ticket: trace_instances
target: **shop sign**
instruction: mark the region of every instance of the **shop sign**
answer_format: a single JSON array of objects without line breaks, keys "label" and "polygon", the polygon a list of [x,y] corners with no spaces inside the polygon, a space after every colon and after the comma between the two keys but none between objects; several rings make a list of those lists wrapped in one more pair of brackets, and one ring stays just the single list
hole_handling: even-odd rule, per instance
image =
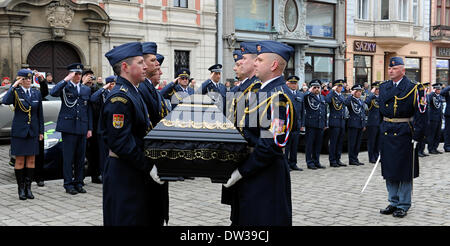
[{"label": "shop sign", "polygon": [[444,47],[437,47],[437,53],[438,55],[436,56],[443,57],[450,57],[450,48]]},{"label": "shop sign", "polygon": [[354,51],[359,52],[368,52],[375,53],[376,51],[376,44],[375,42],[359,41],[354,41]]}]

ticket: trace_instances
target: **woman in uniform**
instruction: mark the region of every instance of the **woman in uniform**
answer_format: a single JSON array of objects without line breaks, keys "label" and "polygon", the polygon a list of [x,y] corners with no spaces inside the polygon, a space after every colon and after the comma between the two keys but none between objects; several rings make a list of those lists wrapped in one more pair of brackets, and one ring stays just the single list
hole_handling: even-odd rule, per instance
[{"label": "woman in uniform", "polygon": [[14,116],[12,124],[11,137],[11,154],[16,156],[15,169],[15,173],[18,185],[19,200],[34,199],[31,189],[31,184],[34,175],[35,161],[35,157],[39,152],[39,141],[43,141],[44,123],[43,118],[42,97],[40,91],[31,87],[33,72],[27,69],[22,69],[17,73],[18,79],[9,90],[3,99],[3,104],[14,105]]}]

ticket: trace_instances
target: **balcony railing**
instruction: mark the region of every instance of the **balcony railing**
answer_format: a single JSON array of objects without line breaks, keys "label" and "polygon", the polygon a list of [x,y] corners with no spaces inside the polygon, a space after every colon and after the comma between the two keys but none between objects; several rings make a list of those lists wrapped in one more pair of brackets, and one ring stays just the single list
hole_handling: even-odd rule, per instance
[{"label": "balcony railing", "polygon": [[431,40],[450,40],[450,26],[442,25],[435,25],[437,26],[433,26],[432,25],[430,37],[431,35]]}]

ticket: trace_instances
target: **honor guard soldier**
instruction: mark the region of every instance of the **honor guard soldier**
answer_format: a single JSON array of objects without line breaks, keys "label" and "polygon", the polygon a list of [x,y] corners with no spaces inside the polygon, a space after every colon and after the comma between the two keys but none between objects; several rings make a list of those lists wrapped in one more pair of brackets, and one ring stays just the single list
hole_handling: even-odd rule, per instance
[{"label": "honor guard soldier", "polygon": [[270,226],[292,226],[292,212],[290,176],[283,150],[288,140],[291,129],[291,123],[295,126],[293,104],[286,93],[290,93],[282,74],[294,50],[290,46],[273,41],[260,41],[257,46],[258,56],[256,62],[256,76],[264,82],[258,93],[258,103],[253,107],[246,110],[246,117],[253,112],[260,111],[258,124],[253,133],[258,136],[258,141],[247,161],[233,172],[225,187],[230,187],[239,181],[237,188],[239,196],[237,221],[233,221],[235,225]]},{"label": "honor guard soldier", "polygon": [[223,101],[222,102],[222,104],[218,103],[216,105],[224,112],[225,112],[226,102],[225,102],[227,90],[225,86],[222,84],[220,82],[222,70],[222,65],[220,64],[216,64],[212,66],[207,69],[211,72],[210,77],[211,78],[202,83],[198,93],[203,95],[208,94],[211,98],[217,102]]},{"label": "honor guard soldier", "polygon": [[17,156],[14,168],[16,178],[18,186],[18,194],[20,200],[35,199],[31,189],[31,183],[34,177],[35,163],[35,156],[39,154],[39,141],[42,141],[44,137],[44,123],[41,92],[31,87],[32,71],[25,69],[20,69],[17,74],[17,81],[11,86],[6,94],[3,98],[2,103],[6,105],[14,105],[14,116],[11,128],[11,155]]},{"label": "honor guard soldier", "polygon": [[236,79],[238,80],[238,85],[235,85],[233,88],[232,86],[231,92],[236,92],[239,88],[239,86],[244,79],[245,81],[245,79],[241,71],[241,62],[240,62],[242,59],[243,58],[242,53],[240,50],[234,50],[233,53],[233,58],[235,62],[235,64],[233,68],[233,72],[234,71],[236,75]]},{"label": "honor guard soldier", "polygon": [[87,138],[92,137],[93,123],[92,109],[89,101],[91,94],[91,89],[81,83],[81,75],[83,71],[83,65],[79,63],[68,65],[69,74],[65,78],[52,88],[50,94],[54,97],[61,97],[62,103],[58,118],[56,130],[61,132],[63,143],[63,165],[64,187],[67,193],[74,195],[78,193],[86,193],[83,187],[84,171],[84,166]]},{"label": "honor guard soldier", "polygon": [[450,152],[450,85],[448,85],[441,91],[440,95],[444,98],[446,102],[446,106],[444,115],[445,119],[445,127],[443,135],[444,135],[444,148],[445,152]]},{"label": "honor guard soldier", "polygon": [[332,91],[325,97],[325,101],[329,104],[329,114],[328,123],[330,139],[329,146],[329,161],[331,167],[335,167],[346,166],[341,160],[341,155],[342,151],[343,141],[345,137],[345,125],[346,121],[345,116],[345,99],[342,94],[342,90],[344,85],[344,80],[335,80],[333,83]]},{"label": "honor guard soldier", "polygon": [[175,81],[174,81],[170,83],[161,90],[161,94],[165,99],[169,99],[172,106],[172,110],[185,98],[195,93],[194,89],[192,87],[188,86],[189,84],[190,70],[186,68],[181,68],[177,73]]},{"label": "honor guard soldier", "polygon": [[379,142],[380,136],[380,125],[382,120],[379,108],[379,82],[373,82],[372,85],[372,89],[370,94],[366,97],[365,102],[368,107],[367,133],[368,143],[367,142],[368,147],[368,154],[370,163],[376,163],[379,156],[380,150]]},{"label": "honor guard soldier", "polygon": [[[142,45],[142,51],[145,65],[147,66],[145,81],[139,84],[138,89],[146,105],[152,126],[154,127],[168,114],[168,110],[165,106],[163,98],[156,89],[154,85],[160,81],[153,81],[152,78],[160,76],[161,69],[160,71],[161,65],[158,59],[157,48],[157,44],[153,42],[144,42]],[[148,209],[152,211],[150,219],[151,223],[155,223],[154,225],[162,226],[169,218],[169,204],[168,183],[166,182],[162,185],[150,179],[149,189],[149,193],[152,197],[152,201],[149,205]],[[161,55],[159,57],[162,63]]]},{"label": "honor guard soldier", "polygon": [[361,95],[364,88],[359,84],[352,86],[351,96],[348,96],[345,103],[349,111],[349,118],[347,122],[348,132],[348,145],[349,165],[363,165],[365,164],[359,161],[358,156],[360,149],[362,134],[366,127],[364,102],[361,99]]},{"label": "honor guard soldier", "polygon": [[155,182],[163,184],[159,179],[156,168],[144,154],[144,138],[151,129],[151,125],[147,108],[136,86],[145,80],[146,68],[142,51],[142,46],[140,42],[131,42],[116,47],[105,54],[114,71],[118,75],[116,85],[108,95],[104,104],[100,120],[100,128],[102,136],[109,150],[109,155],[105,166],[103,182],[103,210],[104,226],[125,226],[160,225],[160,221],[150,219],[156,217],[150,209],[152,198],[149,173]]},{"label": "honor guard soldier", "polygon": [[287,78],[286,84],[292,92],[293,98],[292,102],[295,108],[296,122],[296,128],[291,131],[291,135],[288,142],[286,148],[286,152],[285,154],[290,170],[304,171],[297,166],[297,156],[299,139],[300,135],[300,131],[304,131],[304,127],[302,125],[304,108],[303,103],[303,95],[298,89],[298,83],[300,79],[296,76],[291,76]]},{"label": "honor guard soldier", "polygon": [[418,162],[418,158],[414,149],[413,141],[420,141],[424,139],[424,132],[427,122],[427,115],[425,112],[426,100],[424,96],[424,85],[412,83],[405,75],[405,69],[402,57],[392,57],[389,62],[389,68],[388,72],[391,79],[381,84],[379,97],[380,109],[383,119],[380,129],[381,133],[381,159],[382,175],[386,181],[388,193],[389,206],[379,212],[383,214],[393,214],[394,217],[405,217],[411,205],[412,179],[419,176]]},{"label": "honor guard soldier", "polygon": [[442,121],[443,117],[443,99],[440,94],[442,88],[442,84],[438,82],[432,85],[433,89],[431,93],[427,95],[427,106],[428,104],[427,110],[429,122],[429,126],[427,127],[428,135],[427,133],[428,146],[428,150],[429,154],[440,154],[444,153],[437,150],[439,145],[441,136],[440,132],[441,132]]},{"label": "honor guard soldier", "polygon": [[305,155],[308,169],[326,168],[320,164],[320,155],[322,144],[324,131],[327,127],[327,113],[325,99],[321,93],[321,81],[317,79],[310,81],[310,90],[304,95],[305,121],[304,119],[306,129],[305,134]]},{"label": "honor guard soldier", "polygon": [[[420,141],[417,143],[418,155],[420,157],[425,157],[430,155],[424,152],[425,150],[425,145],[426,145],[425,141]],[[425,96],[426,96],[432,92],[431,82],[425,82],[421,84],[426,88],[425,91]],[[428,112],[429,108],[427,107],[426,109],[428,114]],[[430,122],[426,123],[429,124],[429,123]]]}]

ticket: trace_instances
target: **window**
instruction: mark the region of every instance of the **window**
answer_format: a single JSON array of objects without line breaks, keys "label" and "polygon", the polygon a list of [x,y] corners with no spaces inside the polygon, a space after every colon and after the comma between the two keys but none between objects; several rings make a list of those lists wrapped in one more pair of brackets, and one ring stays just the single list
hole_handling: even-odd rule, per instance
[{"label": "window", "polygon": [[334,38],[335,9],[335,5],[331,4],[327,4],[312,2],[307,2],[307,8],[306,29],[307,33],[311,36],[317,37]]},{"label": "window", "polygon": [[364,84],[365,82],[369,82],[369,85],[372,81],[372,56],[356,55],[354,55],[354,66],[353,70],[354,80],[354,84]]},{"label": "window", "polygon": [[188,8],[188,0],[174,0],[174,7],[177,7]]},{"label": "window", "polygon": [[449,60],[445,60],[437,59],[436,62],[436,82],[439,82],[444,84],[447,85],[449,80],[448,81],[449,75]]},{"label": "window", "polygon": [[333,81],[334,72],[333,61],[334,60],[332,55],[319,55],[307,54],[305,57],[305,82],[309,83],[312,79],[318,79],[324,82],[329,82]]},{"label": "window", "polygon": [[389,20],[389,0],[381,0],[381,20]]},{"label": "window", "polygon": [[175,50],[175,56],[174,63],[175,73],[179,73],[178,72],[181,68],[185,68],[190,69],[190,53],[189,51],[185,51]]},{"label": "window", "polygon": [[413,81],[420,82],[421,80],[421,59],[419,58],[405,58],[405,61],[406,77]]},{"label": "window", "polygon": [[[288,63],[287,64],[286,68],[284,72],[284,77],[286,78],[292,75],[295,75],[295,51],[294,53],[291,57]],[[295,49],[295,47],[292,47],[291,45],[291,47]]]},{"label": "window", "polygon": [[436,25],[441,25],[441,21],[442,9],[442,0],[438,0],[437,3],[436,19]]},{"label": "window", "polygon": [[272,0],[240,0],[234,2],[235,10],[235,26],[236,30],[258,31],[265,32],[270,32],[272,28]]},{"label": "window", "polygon": [[402,21],[407,21],[408,19],[408,0],[398,0],[398,19]]},{"label": "window", "polygon": [[446,18],[445,25],[449,26],[450,24],[450,1],[446,1],[445,16]]},{"label": "window", "polygon": [[413,20],[415,25],[419,25],[419,13],[418,0],[413,0]]},{"label": "window", "polygon": [[358,18],[363,20],[367,20],[368,18],[368,0],[358,0]]}]

